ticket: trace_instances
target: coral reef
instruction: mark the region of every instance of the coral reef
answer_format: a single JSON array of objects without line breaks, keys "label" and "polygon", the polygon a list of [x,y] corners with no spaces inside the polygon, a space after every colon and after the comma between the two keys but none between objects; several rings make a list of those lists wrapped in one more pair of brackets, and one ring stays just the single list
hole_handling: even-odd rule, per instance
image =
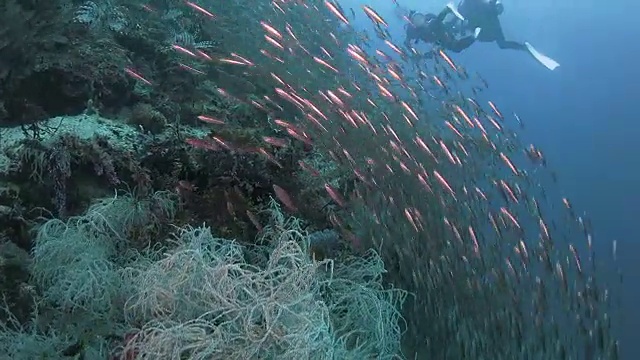
[{"label": "coral reef", "polygon": [[[363,257],[346,256],[342,261],[314,260],[311,249],[325,246],[325,235],[308,234],[300,220],[283,214],[274,201],[264,210],[268,221],[253,245],[242,246],[236,241],[217,237],[208,226],[176,228],[172,237],[160,230],[175,219],[177,199],[172,193],[155,193],[143,198],[136,198],[131,194],[97,200],[85,213],[65,220],[51,219],[38,226],[28,279],[17,277],[12,282],[19,282],[15,297],[4,294],[0,326],[0,352],[13,359],[58,358],[77,356],[95,359],[118,358],[203,358],[247,359],[258,355],[286,359],[359,359],[374,356],[381,359],[394,359],[400,348],[400,307],[407,295],[402,290],[387,290],[382,286],[383,263],[373,250]],[[14,258],[28,256],[20,249],[3,246],[2,274],[10,274],[9,268],[25,263]]]},{"label": "coral reef", "polygon": [[[178,351],[196,356],[211,344],[175,337],[176,331],[197,331],[226,324],[219,340],[235,338],[222,349],[226,358],[246,358],[251,351],[269,351],[283,358],[327,354],[353,359],[372,354],[391,358],[399,349],[398,307],[405,297],[401,291],[385,291],[380,278],[384,270],[377,253],[356,259],[343,234],[332,229],[342,209],[327,196],[324,183],[344,191],[356,178],[337,168],[308,142],[287,141],[285,147],[278,144],[288,136],[275,119],[293,117],[298,109],[290,104],[274,104],[270,74],[262,69],[195,61],[175,48],[191,49],[211,58],[226,56],[238,41],[247,41],[246,33],[235,31],[241,19],[222,15],[213,26],[205,17],[188,15],[188,7],[157,0],[144,5],[119,0],[86,1],[58,0],[49,1],[9,0],[0,5],[0,276],[3,304],[0,319],[0,353],[15,359],[82,357],[91,359],[122,358]],[[221,317],[201,306],[216,292],[228,290],[221,284],[192,284],[182,301],[195,306],[182,315],[166,313],[158,301],[172,309],[181,304],[163,299],[167,284],[178,281],[197,267],[206,274],[218,273],[234,265],[244,270],[235,281],[256,292],[251,302],[230,293],[217,310],[220,314],[233,310],[242,317]],[[274,188],[284,189],[295,200],[295,222],[273,207]],[[258,314],[258,305],[270,299],[272,290],[288,294]],[[192,146],[193,139],[221,139],[214,149]],[[366,307],[385,308],[385,317],[371,318]],[[175,269],[169,267],[196,252],[201,254]],[[291,279],[276,282],[273,277],[280,272],[291,272]],[[293,312],[290,319],[270,319],[283,311]],[[377,321],[389,322],[387,331],[372,325]],[[249,11],[236,14],[255,23]],[[222,306],[232,302],[243,305],[233,309]],[[362,330],[356,334],[347,329],[354,324]],[[268,340],[255,341],[258,331]],[[190,281],[199,281],[194,272]],[[169,237],[179,227],[176,238]]]}]

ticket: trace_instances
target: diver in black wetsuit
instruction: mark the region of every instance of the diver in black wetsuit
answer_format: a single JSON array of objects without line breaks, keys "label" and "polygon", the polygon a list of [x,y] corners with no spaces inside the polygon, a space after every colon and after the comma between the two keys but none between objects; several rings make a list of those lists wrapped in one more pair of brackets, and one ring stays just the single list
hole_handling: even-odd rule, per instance
[{"label": "diver in black wetsuit", "polygon": [[[511,49],[527,51],[526,44],[518,42],[506,40],[502,28],[499,17],[504,11],[504,5],[498,0],[462,0],[455,9],[450,3],[444,11],[447,13],[457,11],[456,17],[462,16],[464,20],[462,23],[462,30],[473,30],[477,28],[481,29],[478,39],[481,42],[496,42],[501,49]],[[449,26],[456,26],[460,22],[456,20]]]},{"label": "diver in black wetsuit", "polygon": [[404,46],[411,47],[412,40],[415,44],[421,41],[436,44],[448,50],[458,53],[464,50],[473,44],[476,39],[476,36],[468,36],[460,38],[456,37],[454,29],[449,25],[444,22],[445,17],[449,14],[449,10],[445,9],[439,15],[418,13],[413,11],[408,14],[409,23],[405,25],[406,35]]},{"label": "diver in black wetsuit", "polygon": [[458,28],[463,32],[474,31],[478,41],[483,42],[495,42],[502,49],[513,49],[527,52],[543,65],[551,70],[555,69],[559,64],[552,59],[540,53],[527,42],[522,43],[514,41],[506,40],[499,17],[504,11],[504,6],[500,0],[461,0],[457,7],[450,2],[443,11],[446,15],[453,13],[456,18],[452,21],[447,22],[447,26],[454,28]]}]

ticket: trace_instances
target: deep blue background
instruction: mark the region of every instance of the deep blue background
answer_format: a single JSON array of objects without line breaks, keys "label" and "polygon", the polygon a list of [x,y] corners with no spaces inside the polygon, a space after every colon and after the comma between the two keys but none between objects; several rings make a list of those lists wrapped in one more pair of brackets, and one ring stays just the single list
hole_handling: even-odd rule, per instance
[{"label": "deep blue background", "polygon": [[[637,235],[640,224],[640,117],[640,23],[637,19],[640,9],[640,0],[601,1],[591,0],[504,0],[505,12],[501,17],[506,36],[514,40],[528,40],[539,50],[557,60],[562,65],[554,71],[547,71],[525,54],[497,48],[496,44],[476,44],[455,59],[470,70],[480,72],[490,83],[489,95],[505,113],[517,112],[527,125],[522,140],[535,143],[545,152],[550,164],[558,172],[561,192],[569,198],[579,214],[585,210],[594,223],[594,246],[598,252],[610,255],[612,241],[617,238],[619,262],[625,277],[623,288],[622,359],[640,359],[640,351],[635,344],[640,342],[640,240]],[[353,7],[359,18],[355,27],[368,26],[368,21],[360,9],[361,4],[369,4],[389,21],[396,44],[402,42],[402,24],[394,18],[392,0],[341,0],[344,8]],[[447,1],[429,1],[410,0],[400,1],[401,5],[423,12],[438,12]]]}]

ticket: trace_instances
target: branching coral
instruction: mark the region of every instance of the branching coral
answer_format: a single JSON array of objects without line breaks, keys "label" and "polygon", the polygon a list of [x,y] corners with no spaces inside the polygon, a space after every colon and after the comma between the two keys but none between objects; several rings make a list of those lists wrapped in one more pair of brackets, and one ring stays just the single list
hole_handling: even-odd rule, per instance
[{"label": "branching coral", "polygon": [[176,214],[177,194],[165,191],[161,191],[148,196],[142,196],[131,193],[111,198],[100,199],[89,208],[84,218],[95,225],[97,230],[109,233],[112,238],[128,242],[129,246],[142,243],[148,245],[149,241],[156,240],[162,226],[173,220]]},{"label": "branching coral", "polygon": [[[381,278],[384,268],[378,255],[372,252],[363,257],[348,258],[345,262],[316,261],[309,254],[310,243],[314,241],[303,228],[300,220],[285,216],[273,202],[270,212],[270,222],[264,229],[258,245],[244,247],[234,241],[215,237],[207,227],[180,229],[172,241],[154,243],[141,252],[131,248],[136,228],[153,228],[169,223],[173,214],[173,196],[167,193],[158,193],[148,198],[137,198],[127,195],[101,200],[90,207],[85,215],[72,217],[64,221],[55,219],[46,222],[38,229],[33,250],[32,282],[36,304],[33,329],[18,324],[0,325],[0,349],[7,353],[42,354],[54,358],[71,349],[88,358],[105,358],[113,350],[112,339],[126,333],[119,353],[125,357],[175,359],[253,359],[264,358],[291,359],[391,359],[399,356],[401,328],[400,306],[404,300],[405,292],[383,289]],[[47,320],[40,320],[40,305],[47,306]],[[40,352],[26,352],[29,346],[38,347]]]},{"label": "branching coral", "polygon": [[[379,257],[374,253],[368,254],[368,260],[354,258],[344,265],[330,261],[316,262],[308,256],[308,238],[295,219],[287,218],[275,208],[270,226],[265,228],[264,245],[251,250],[241,247],[235,242],[214,237],[208,228],[184,228],[176,238],[177,247],[160,260],[151,262],[142,258],[139,266],[130,267],[132,283],[139,285],[125,307],[130,323],[145,323],[126,344],[125,353],[137,353],[140,358],[191,359],[251,359],[266,358],[289,359],[362,359],[366,358],[391,359],[399,354],[400,318],[398,307],[403,300],[404,292],[383,290],[380,279],[383,268]],[[247,264],[245,257],[255,259]]]},{"label": "branching coral", "polygon": [[85,216],[72,217],[65,222],[55,219],[44,223],[38,230],[33,251],[34,264],[32,272],[34,279],[47,300],[64,310],[73,311],[83,310],[100,317],[112,315],[123,298],[122,292],[125,286],[119,273],[118,269],[126,249],[130,246],[134,235],[149,229],[156,229],[160,223],[171,221],[174,211],[171,197],[164,193],[158,193],[147,199],[137,199],[127,196],[103,199],[89,208]]},{"label": "branching coral", "polygon": [[54,329],[49,329],[42,331],[39,327],[39,316],[37,307],[34,308],[32,319],[26,324],[21,323],[10,311],[5,299],[2,299],[2,304],[0,304],[0,314],[5,321],[0,321],[0,353],[3,359],[25,360],[38,359],[52,359],[59,358],[71,341],[66,335],[57,333]]}]

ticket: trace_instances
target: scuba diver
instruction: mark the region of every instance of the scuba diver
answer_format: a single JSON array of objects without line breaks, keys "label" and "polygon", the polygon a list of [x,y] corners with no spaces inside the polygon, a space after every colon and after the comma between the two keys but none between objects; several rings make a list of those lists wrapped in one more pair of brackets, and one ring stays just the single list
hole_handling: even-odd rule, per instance
[{"label": "scuba diver", "polygon": [[476,40],[476,36],[469,36],[457,38],[454,30],[449,24],[444,22],[445,17],[449,14],[450,10],[445,9],[438,15],[428,13],[424,14],[413,11],[409,12],[406,17],[410,21],[405,25],[406,35],[404,45],[410,49],[412,40],[416,45],[419,41],[436,44],[448,50],[458,53],[464,50],[473,44]]},{"label": "scuba diver", "polygon": [[449,22],[449,26],[455,28],[459,27],[464,32],[474,29],[480,31],[476,39],[481,42],[496,42],[501,49],[512,49],[526,51],[530,54],[540,63],[549,69],[553,70],[560,65],[554,60],[542,54],[527,42],[522,43],[506,40],[502,28],[499,17],[504,11],[504,6],[500,0],[461,0],[457,8],[450,2],[443,11],[448,14],[451,13],[457,18]]}]

